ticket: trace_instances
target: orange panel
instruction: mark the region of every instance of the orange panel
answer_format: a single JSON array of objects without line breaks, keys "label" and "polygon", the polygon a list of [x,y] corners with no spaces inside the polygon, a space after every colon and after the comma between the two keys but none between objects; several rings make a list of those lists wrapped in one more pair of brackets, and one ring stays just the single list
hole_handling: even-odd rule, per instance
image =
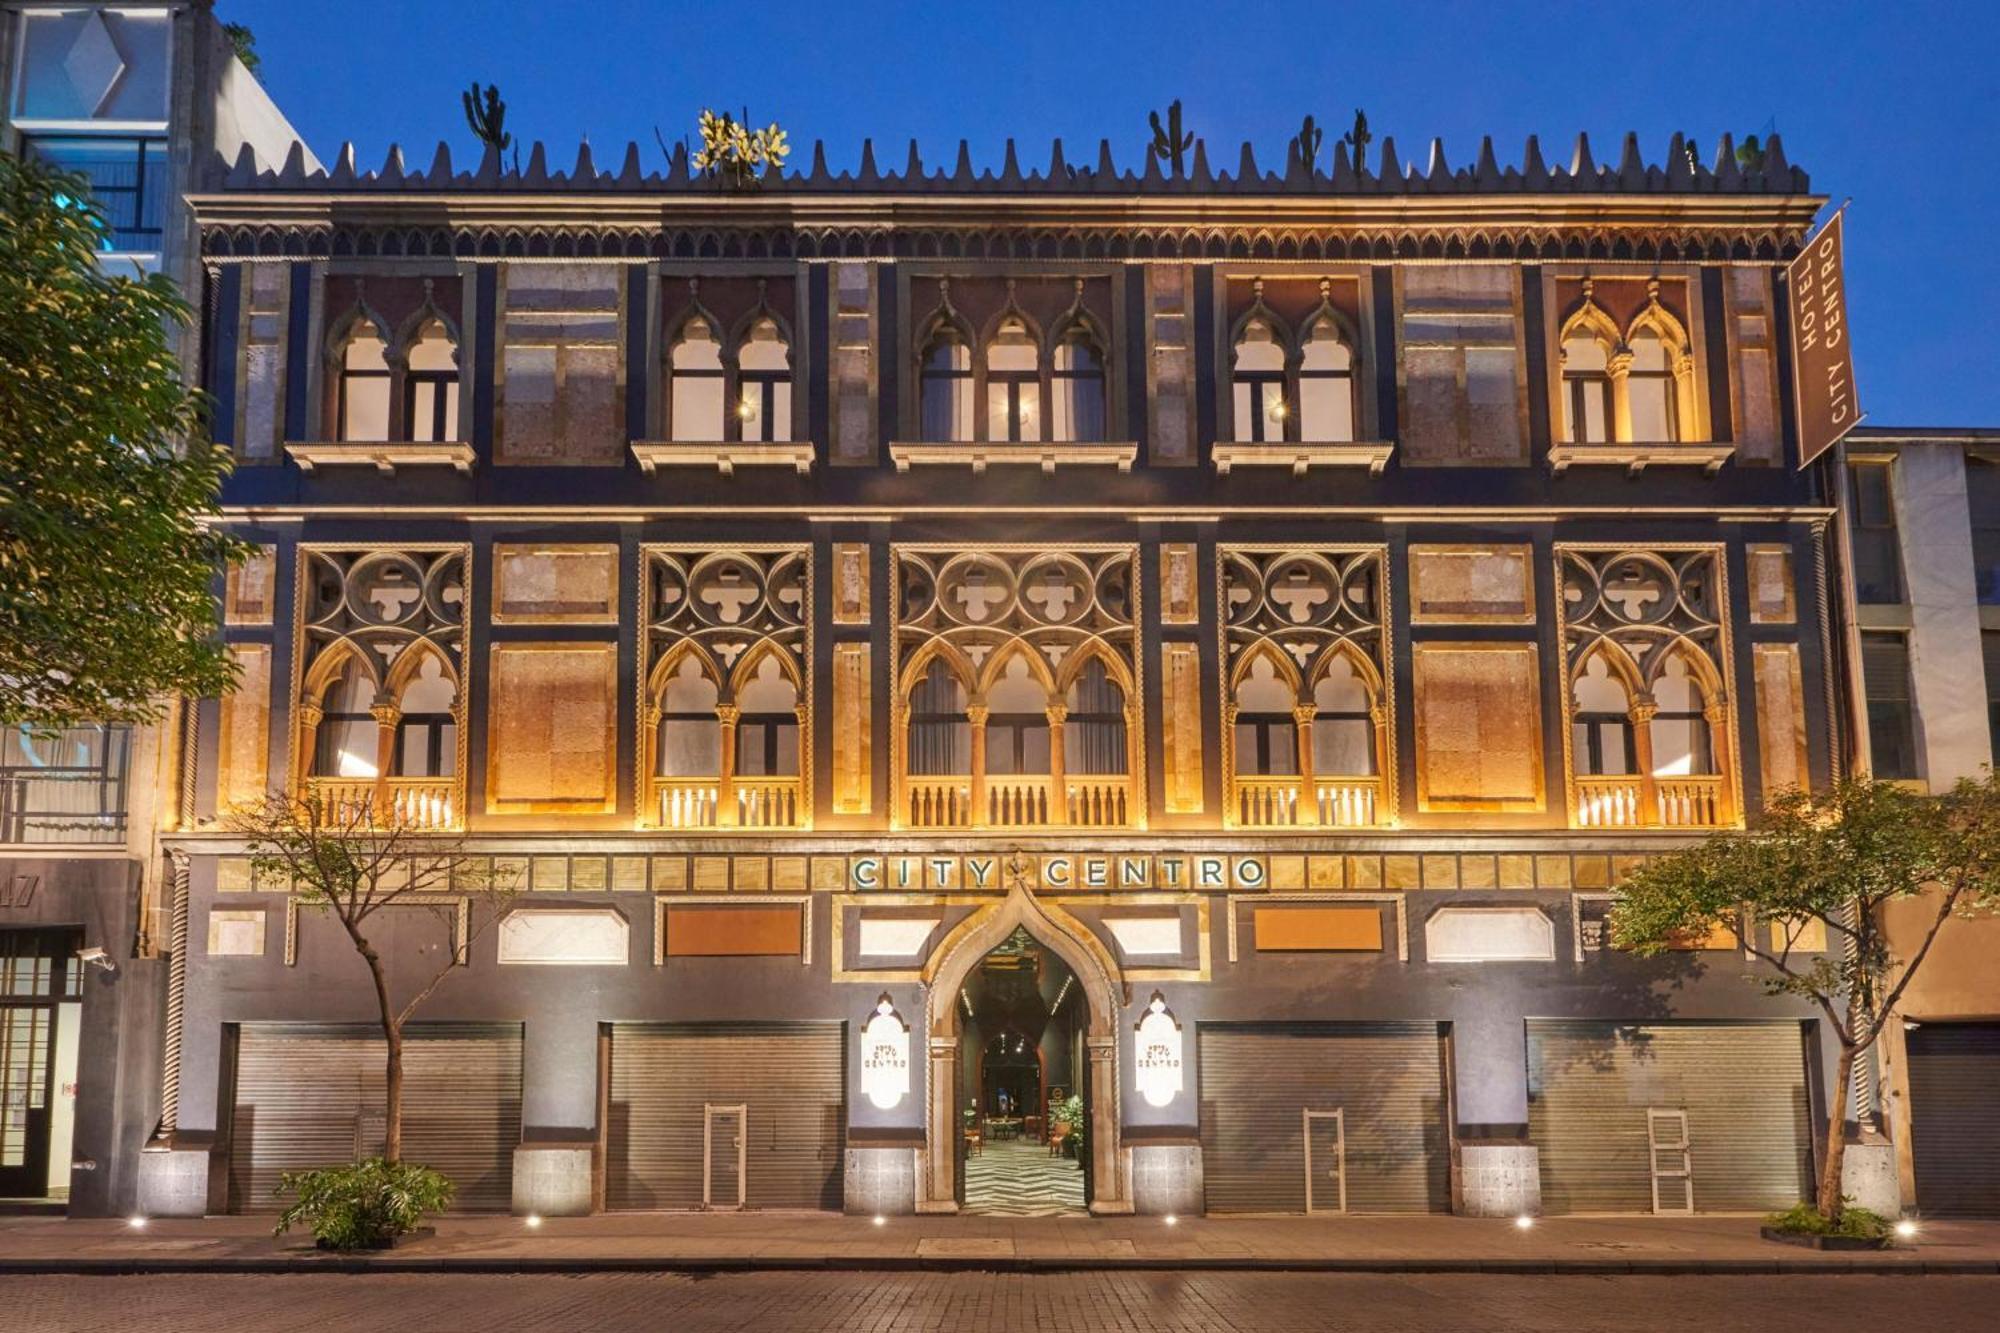
[{"label": "orange panel", "polygon": [[1318,908],[1259,908],[1254,909],[1254,940],[1258,951],[1380,951],[1384,945],[1380,910],[1372,907]]},{"label": "orange panel", "polygon": [[802,913],[799,907],[750,908],[686,906],[666,909],[666,956],[671,957],[734,956],[798,956],[802,947]]}]

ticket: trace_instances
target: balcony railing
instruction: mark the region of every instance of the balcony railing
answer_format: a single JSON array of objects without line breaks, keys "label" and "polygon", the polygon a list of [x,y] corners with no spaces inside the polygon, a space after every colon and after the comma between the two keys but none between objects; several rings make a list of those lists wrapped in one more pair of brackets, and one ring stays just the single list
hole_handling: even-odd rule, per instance
[{"label": "balcony railing", "polygon": [[1044,826],[1050,823],[1050,778],[1045,775],[1033,776],[989,776],[986,781],[987,826],[999,828],[1015,828]]},{"label": "balcony railing", "polygon": [[1579,776],[1574,780],[1577,824],[1585,828],[1638,828],[1650,825],[1669,828],[1717,828],[1724,823],[1723,779],[1716,774],[1653,779],[1658,819],[1648,821],[1641,778],[1637,775]]},{"label": "balcony railing", "polygon": [[1130,827],[1132,781],[1128,775],[1076,775],[1067,777],[1065,783],[1067,821],[1071,826],[1118,828]]},{"label": "balcony railing", "polygon": [[[704,829],[727,827],[754,829],[786,829],[802,827],[802,783],[797,776],[739,777],[733,779],[727,808],[724,804],[718,778],[654,778],[652,808],[658,827],[670,829]],[[733,823],[725,818],[725,814],[734,814]]]},{"label": "balcony railing", "polygon": [[967,776],[912,776],[905,781],[905,816],[908,826],[914,828],[963,828],[972,825],[971,778]]},{"label": "balcony railing", "polygon": [[424,831],[444,831],[458,828],[460,815],[457,782],[453,777],[391,777],[384,779],[313,777],[308,779],[309,796],[320,802],[328,820],[338,824],[358,823],[372,815],[375,824]]},{"label": "balcony railing", "polygon": [[972,828],[1015,829],[1072,826],[1088,828],[1130,828],[1134,802],[1130,775],[1077,775],[1064,778],[1059,795],[1050,775],[1025,775],[989,775],[984,781],[983,806],[975,813],[972,776],[910,776],[904,781],[903,822],[909,828]]},{"label": "balcony railing", "polygon": [[1303,801],[1301,778],[1294,776],[1240,776],[1235,779],[1232,806],[1238,828],[1285,828],[1303,826],[1367,828],[1379,825],[1380,779],[1372,777],[1328,777],[1312,781],[1310,803]]}]

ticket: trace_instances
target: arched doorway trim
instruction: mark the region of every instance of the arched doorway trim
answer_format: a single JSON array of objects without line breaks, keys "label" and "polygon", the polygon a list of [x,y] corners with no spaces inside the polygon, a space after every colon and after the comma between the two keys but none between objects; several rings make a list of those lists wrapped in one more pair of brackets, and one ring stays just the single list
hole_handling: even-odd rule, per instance
[{"label": "arched doorway trim", "polygon": [[926,1160],[919,1182],[918,1212],[947,1213],[957,1210],[955,1172],[960,1123],[953,1095],[960,1033],[957,997],[975,966],[1019,928],[1055,953],[1073,972],[1084,990],[1089,1012],[1087,1035],[1091,1082],[1090,1105],[1092,1212],[1102,1214],[1130,1213],[1129,1168],[1122,1142],[1118,1037],[1129,990],[1114,957],[1095,933],[1061,907],[1037,899],[1017,875],[1007,897],[974,912],[947,934],[923,969],[928,1045]]}]

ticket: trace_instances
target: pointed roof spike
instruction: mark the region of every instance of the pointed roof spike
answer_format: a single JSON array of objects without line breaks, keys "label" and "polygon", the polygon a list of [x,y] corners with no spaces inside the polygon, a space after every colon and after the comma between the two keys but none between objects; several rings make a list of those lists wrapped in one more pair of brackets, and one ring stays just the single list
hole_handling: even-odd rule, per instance
[{"label": "pointed roof spike", "polygon": [[1108,183],[1116,180],[1118,175],[1114,162],[1110,142],[1107,138],[1100,140],[1100,148],[1096,170],[1100,182]]},{"label": "pointed roof spike", "polygon": [[337,156],[333,170],[328,179],[329,184],[335,186],[345,186],[354,184],[357,176],[355,164],[355,150],[352,141],[344,142]]},{"label": "pointed roof spike", "polygon": [[1005,147],[1002,171],[999,178],[999,184],[1003,189],[1018,190],[1024,184],[1018,160],[1015,140],[1010,137],[1005,142]]},{"label": "pointed roof spike", "polygon": [[674,145],[669,157],[669,169],[664,183],[669,188],[686,188],[690,182],[690,169],[689,156],[686,144],[682,142]]},{"label": "pointed roof spike", "polygon": [[545,145],[537,139],[532,146],[526,172],[520,182],[529,188],[545,188],[549,183]]},{"label": "pointed roof spike", "polygon": [[1687,141],[1682,132],[1674,132],[1670,138],[1665,175],[1665,188],[1671,191],[1686,191],[1692,188],[1694,173],[1688,160]]},{"label": "pointed roof spike", "polygon": [[880,185],[882,178],[873,154],[872,138],[864,137],[860,161],[856,176],[857,183],[866,187],[875,187]]},{"label": "pointed roof spike", "polygon": [[385,186],[401,186],[405,179],[404,160],[399,144],[392,143],[389,147],[382,166],[376,174],[377,182]]},{"label": "pointed roof spike", "polygon": [[1591,154],[1587,133],[1580,132],[1577,138],[1569,170],[1570,177],[1580,180],[1590,179],[1594,181],[1597,170]]},{"label": "pointed roof spike", "polygon": [[277,184],[284,185],[300,183],[306,178],[304,144],[295,138],[289,147],[277,177]]},{"label": "pointed roof spike", "polygon": [[642,183],[643,173],[640,150],[636,141],[629,141],[615,182],[622,188],[636,188]]},{"label": "pointed roof spike", "polygon": [[1145,155],[1145,164],[1141,178],[1142,185],[1148,189],[1158,189],[1165,183],[1159,156],[1149,150]]},{"label": "pointed roof spike", "polygon": [[498,185],[502,172],[500,150],[489,141],[484,147],[480,163],[473,177],[473,185],[489,188]]},{"label": "pointed roof spike", "polygon": [[1428,168],[1428,184],[1433,190],[1449,190],[1453,183],[1453,177],[1446,160],[1444,145],[1441,137],[1435,137],[1431,140]]},{"label": "pointed roof spike", "polygon": [[440,140],[430,166],[424,177],[425,183],[435,188],[452,185],[453,180],[453,168],[449,148],[445,142]]},{"label": "pointed roof spike", "polygon": [[1256,162],[1252,143],[1246,140],[1241,147],[1237,177],[1238,188],[1253,188],[1259,181],[1262,174]]},{"label": "pointed roof spike", "polygon": [[1502,176],[1498,166],[1491,135],[1483,136],[1473,171],[1473,182],[1481,191],[1489,191],[1499,188],[1502,182]]},{"label": "pointed roof spike", "polygon": [[247,187],[255,183],[256,175],[255,149],[246,141],[240,146],[238,154],[225,179],[226,188],[237,189]]},{"label": "pointed roof spike", "polygon": [[806,179],[808,184],[815,187],[823,187],[829,183],[831,178],[829,173],[824,142],[817,139],[813,143],[812,162]]},{"label": "pointed roof spike", "polygon": [[1197,187],[1209,187],[1215,183],[1215,176],[1211,169],[1206,155],[1204,139],[1197,137],[1194,144],[1194,156],[1189,178]]},{"label": "pointed roof spike", "polygon": [[952,178],[955,185],[970,186],[975,182],[974,171],[967,140],[960,139],[956,163]]},{"label": "pointed roof spike", "polygon": [[1741,188],[1743,177],[1737,160],[1733,135],[1725,131],[1720,139],[1714,171],[1718,190],[1733,191]]},{"label": "pointed roof spike", "polygon": [[1360,182],[1350,161],[1345,142],[1337,139],[1334,146],[1330,177],[1333,188],[1336,192],[1349,192],[1357,190]]},{"label": "pointed roof spike", "polygon": [[1295,189],[1302,188],[1311,183],[1312,173],[1307,170],[1302,150],[1297,138],[1288,141],[1285,170],[1283,180],[1286,185]]},{"label": "pointed roof spike", "polygon": [[1393,136],[1383,136],[1380,147],[1378,185],[1385,190],[1396,190],[1404,187],[1403,170],[1396,150]]},{"label": "pointed roof spike", "polygon": [[1048,175],[1050,183],[1060,186],[1068,183],[1071,178],[1071,170],[1066,161],[1062,139],[1058,137],[1053,140]]},{"label": "pointed roof spike", "polygon": [[1625,189],[1644,189],[1646,181],[1646,165],[1639,148],[1637,133],[1628,131],[1625,135],[1617,174],[1619,186]]},{"label": "pointed roof spike", "polygon": [[1775,130],[1764,143],[1763,183],[1766,189],[1780,191],[1790,188],[1791,167],[1784,153],[1781,138]]},{"label": "pointed roof spike", "polygon": [[595,186],[598,175],[589,141],[585,139],[580,143],[577,156],[570,175],[573,184],[584,186]]},{"label": "pointed roof spike", "polygon": [[1539,145],[1538,136],[1530,134],[1526,141],[1521,172],[1522,185],[1528,190],[1538,192],[1548,190],[1550,183],[1550,176]]},{"label": "pointed roof spike", "polygon": [[910,184],[920,183],[923,178],[923,167],[918,142],[914,137],[909,142],[908,156],[903,173],[904,182]]}]

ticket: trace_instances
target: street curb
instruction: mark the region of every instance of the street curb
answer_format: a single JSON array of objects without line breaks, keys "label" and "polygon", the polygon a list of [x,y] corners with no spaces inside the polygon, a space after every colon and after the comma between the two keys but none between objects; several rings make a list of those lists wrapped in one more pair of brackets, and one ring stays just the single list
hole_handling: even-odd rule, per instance
[{"label": "street curb", "polygon": [[2000,1260],[1766,1259],[1603,1259],[1135,1258],[966,1258],[921,1256],[724,1258],[618,1257],[592,1258],[445,1256],[300,1256],[199,1259],[156,1256],[30,1259],[0,1258],[0,1276],[293,1275],[308,1273],[505,1275],[616,1273],[674,1273],[695,1275],[884,1272],[1044,1274],[1083,1272],[1251,1272],[1349,1274],[1621,1276],[1941,1276],[2000,1276]]}]

